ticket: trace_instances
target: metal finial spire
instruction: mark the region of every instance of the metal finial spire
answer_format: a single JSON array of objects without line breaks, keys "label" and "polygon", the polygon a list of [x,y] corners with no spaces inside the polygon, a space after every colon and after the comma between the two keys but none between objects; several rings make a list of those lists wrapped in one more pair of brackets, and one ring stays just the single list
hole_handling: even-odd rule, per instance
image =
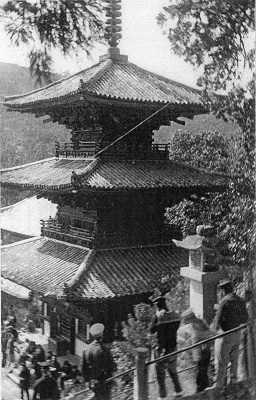
[{"label": "metal finial spire", "polygon": [[111,48],[116,47],[117,47],[119,42],[122,37],[122,34],[120,33],[122,30],[121,24],[122,20],[120,18],[122,14],[121,11],[121,0],[105,0],[105,2],[109,4],[106,7],[106,14],[107,18],[106,25],[106,32],[104,36],[108,41],[109,44]]}]

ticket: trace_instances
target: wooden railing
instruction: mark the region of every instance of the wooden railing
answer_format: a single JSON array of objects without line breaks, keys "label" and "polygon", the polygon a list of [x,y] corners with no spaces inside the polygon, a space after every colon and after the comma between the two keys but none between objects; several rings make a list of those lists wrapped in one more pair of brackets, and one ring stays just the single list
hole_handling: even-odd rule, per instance
[{"label": "wooden railing", "polygon": [[[118,145],[115,145],[101,154],[101,159],[114,160],[123,160],[140,159],[167,160],[169,157],[169,144],[152,144],[152,146],[139,146],[134,149],[128,148],[126,144],[122,147],[121,147],[119,142]],[[91,157],[95,155],[100,149],[99,142],[93,141],[87,141],[61,142],[55,141],[55,151],[56,157],[62,156],[67,157]]]},{"label": "wooden railing", "polygon": [[56,157],[62,156],[69,157],[67,156],[78,157],[76,156],[88,157],[92,156],[97,152],[98,148],[98,143],[94,141],[83,141],[65,142],[61,142],[55,141],[55,149]]},{"label": "wooden railing", "polygon": [[54,238],[58,240],[61,240],[75,244],[76,244],[91,248],[94,240],[94,233],[86,229],[78,228],[70,225],[68,229],[63,229],[62,224],[57,221],[58,220],[46,220],[48,221],[41,220],[41,231],[43,236]]}]

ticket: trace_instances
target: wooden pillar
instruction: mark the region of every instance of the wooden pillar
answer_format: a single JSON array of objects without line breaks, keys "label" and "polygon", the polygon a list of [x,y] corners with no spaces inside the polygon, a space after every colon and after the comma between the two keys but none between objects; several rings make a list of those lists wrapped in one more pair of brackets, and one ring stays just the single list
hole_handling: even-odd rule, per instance
[{"label": "wooden pillar", "polygon": [[139,347],[138,349],[137,347],[136,366],[136,370],[134,386],[134,400],[148,400],[148,373],[146,363],[147,358],[148,359],[149,355],[149,351],[147,348],[143,347]]}]

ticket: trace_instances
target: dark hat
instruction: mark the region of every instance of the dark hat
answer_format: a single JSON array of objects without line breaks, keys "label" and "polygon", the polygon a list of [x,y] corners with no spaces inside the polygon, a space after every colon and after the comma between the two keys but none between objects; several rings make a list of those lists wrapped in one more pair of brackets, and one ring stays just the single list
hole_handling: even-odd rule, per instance
[{"label": "dark hat", "polygon": [[188,308],[188,309],[184,311],[181,315],[181,318],[184,320],[188,320],[196,318],[196,317],[192,309],[190,308]]},{"label": "dark hat", "polygon": [[153,303],[158,303],[166,301],[166,298],[162,296],[159,296],[153,299],[152,300]]},{"label": "dark hat", "polygon": [[223,288],[228,285],[232,286],[232,282],[231,281],[227,279],[223,279],[218,285],[219,288]]},{"label": "dark hat", "polygon": [[93,337],[98,338],[96,337],[100,337],[102,336],[105,329],[104,325],[100,323],[95,323],[97,324],[92,325],[90,329],[90,333]]}]

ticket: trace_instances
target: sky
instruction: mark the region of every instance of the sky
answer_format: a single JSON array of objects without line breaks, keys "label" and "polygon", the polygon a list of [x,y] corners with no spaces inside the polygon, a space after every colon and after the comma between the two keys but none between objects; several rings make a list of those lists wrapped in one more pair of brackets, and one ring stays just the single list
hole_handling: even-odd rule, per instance
[{"label": "sky", "polygon": [[[129,60],[141,67],[179,82],[195,87],[197,79],[200,75],[200,71],[193,69],[193,67],[171,53],[168,39],[163,34],[161,29],[157,24],[156,18],[158,14],[164,6],[168,5],[169,0],[122,0],[122,38],[119,45],[120,50],[122,54],[128,55]],[[60,73],[68,72],[73,73],[86,68],[99,61],[99,56],[106,53],[108,47],[99,47],[93,51],[90,61],[84,53],[80,53],[78,59],[74,58],[65,59],[59,52],[54,56],[54,66],[55,72]],[[1,26],[0,31],[0,62],[12,63],[28,67],[28,61],[26,57],[24,49],[12,47]],[[7,1],[5,0],[0,0],[0,6]]]}]

